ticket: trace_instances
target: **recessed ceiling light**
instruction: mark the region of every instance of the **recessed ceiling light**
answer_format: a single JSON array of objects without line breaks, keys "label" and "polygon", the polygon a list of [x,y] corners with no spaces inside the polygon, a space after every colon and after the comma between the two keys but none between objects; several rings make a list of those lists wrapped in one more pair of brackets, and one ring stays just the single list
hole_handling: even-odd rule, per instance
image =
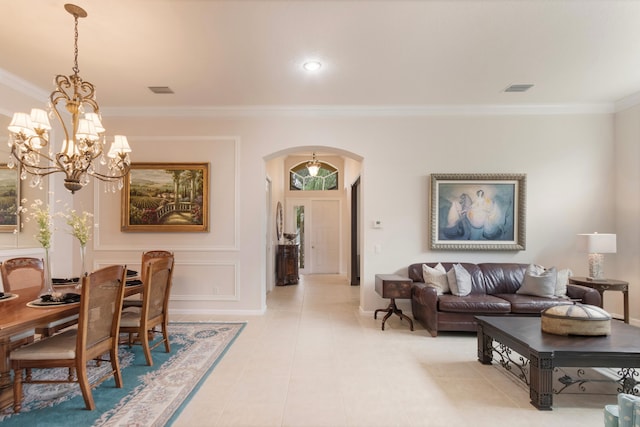
[{"label": "recessed ceiling light", "polygon": [[319,70],[322,66],[322,64],[318,61],[314,61],[316,60],[312,61],[308,61],[303,64],[303,68],[307,71],[315,71]]}]

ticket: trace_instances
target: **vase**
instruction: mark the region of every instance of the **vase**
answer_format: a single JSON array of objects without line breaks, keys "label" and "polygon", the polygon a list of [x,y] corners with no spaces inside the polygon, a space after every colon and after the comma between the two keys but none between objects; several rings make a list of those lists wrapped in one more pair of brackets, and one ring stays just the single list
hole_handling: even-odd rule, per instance
[{"label": "vase", "polygon": [[42,290],[42,294],[52,295],[54,291],[52,286],[50,262],[49,249],[45,247],[44,266],[44,285]]},{"label": "vase", "polygon": [[81,267],[79,279],[77,286],[78,288],[82,286],[82,281],[84,276],[88,275],[88,273],[86,269],[86,246],[81,244],[80,249],[80,255]]}]

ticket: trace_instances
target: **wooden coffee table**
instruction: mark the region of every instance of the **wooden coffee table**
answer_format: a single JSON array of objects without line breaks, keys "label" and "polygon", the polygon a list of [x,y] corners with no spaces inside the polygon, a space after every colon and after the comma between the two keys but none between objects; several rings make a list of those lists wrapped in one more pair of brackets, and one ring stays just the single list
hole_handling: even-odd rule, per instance
[{"label": "wooden coffee table", "polygon": [[528,382],[530,390],[531,404],[541,410],[551,410],[553,402],[553,369],[559,367],[594,367],[621,368],[623,375],[621,383],[623,388],[630,387],[622,392],[629,393],[637,383],[634,378],[635,372],[632,368],[640,368],[640,329],[618,321],[613,320],[611,326],[611,334],[607,336],[590,337],[582,336],[563,336],[544,333],[541,329],[541,319],[537,317],[501,317],[477,316],[478,328],[478,360],[484,364],[491,364],[495,352],[500,353],[500,348],[494,348],[494,341],[528,359],[529,363]]}]

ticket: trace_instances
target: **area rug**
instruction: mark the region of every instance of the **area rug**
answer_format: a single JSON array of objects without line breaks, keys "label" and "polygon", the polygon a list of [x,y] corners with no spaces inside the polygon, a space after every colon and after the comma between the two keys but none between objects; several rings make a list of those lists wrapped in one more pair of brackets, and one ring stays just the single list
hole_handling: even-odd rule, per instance
[{"label": "area rug", "polygon": [[[147,366],[141,346],[136,345],[131,348],[121,346],[119,352],[124,388],[116,388],[112,376],[93,390],[97,410],[87,411],[78,384],[25,384],[23,408],[19,414],[15,414],[9,409],[0,414],[1,427],[22,426],[163,426],[171,425],[192,396],[221,359],[245,326],[245,323],[200,323],[169,323],[171,353],[165,353],[163,344],[152,351],[154,366]],[[66,377],[67,369],[34,370],[33,376]],[[99,366],[89,368],[90,379],[102,377],[110,368],[110,363],[103,363]]]}]

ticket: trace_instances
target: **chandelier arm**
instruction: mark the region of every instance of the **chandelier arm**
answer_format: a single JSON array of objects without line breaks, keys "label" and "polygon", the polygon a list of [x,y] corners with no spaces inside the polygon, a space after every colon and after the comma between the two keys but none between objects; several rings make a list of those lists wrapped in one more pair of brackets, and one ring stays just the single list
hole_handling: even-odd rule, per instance
[{"label": "chandelier arm", "polygon": [[70,98],[64,89],[62,89],[63,86],[70,87],[70,84],[67,76],[62,75],[58,75],[55,80],[56,84],[56,88],[50,95],[50,109],[55,115],[58,121],[61,125],[65,136],[65,140],[69,140],[71,139],[65,122],[58,109],[58,103],[63,99],[66,105],[71,101]]},{"label": "chandelier arm", "polygon": [[38,168],[34,170],[30,170],[33,169],[31,166],[23,164],[24,163],[20,162],[22,166],[26,169],[28,173],[32,175],[36,175],[41,177],[45,177],[54,173],[60,172],[59,171],[59,170],[55,168],[48,167],[46,168]]},{"label": "chandelier arm", "polygon": [[126,177],[129,172],[129,168],[127,168],[126,172],[122,173],[118,175],[107,175],[96,172],[90,173],[87,174],[89,175],[100,180],[104,182],[110,182],[119,180],[125,177]]},{"label": "chandelier arm", "polygon": [[60,171],[57,167],[47,166],[36,166],[26,163],[22,160],[20,156],[15,156],[13,149],[11,154],[14,154],[14,157],[27,172],[32,175],[38,175],[42,177],[49,175]]},{"label": "chandelier arm", "polygon": [[55,160],[48,155],[36,150],[35,150],[26,145],[26,142],[30,141],[33,137],[23,139],[23,143],[22,145],[26,150],[26,154],[22,154],[18,151],[17,144],[12,144],[11,152],[15,159],[19,161],[22,165],[27,165],[32,168],[37,169],[55,169],[55,167],[49,167],[51,166],[43,167],[33,165],[29,165],[22,160],[26,155],[30,153],[34,153],[38,156],[45,159],[49,162],[53,162]]}]

